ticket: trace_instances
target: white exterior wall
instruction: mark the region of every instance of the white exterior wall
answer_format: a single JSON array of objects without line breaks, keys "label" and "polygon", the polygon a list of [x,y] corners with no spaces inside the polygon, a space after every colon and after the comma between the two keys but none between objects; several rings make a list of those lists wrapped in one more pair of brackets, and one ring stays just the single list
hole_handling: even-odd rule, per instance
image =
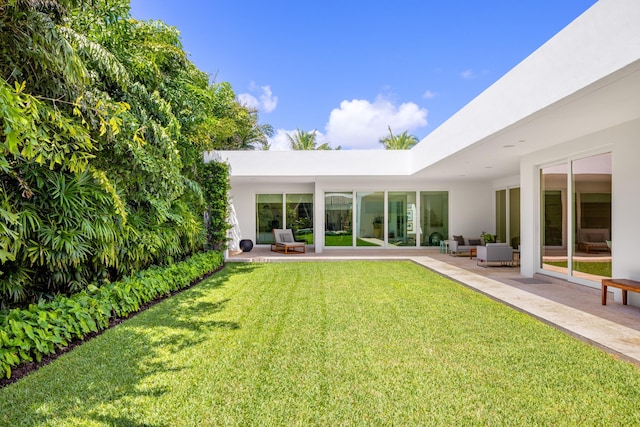
[{"label": "white exterior wall", "polygon": [[[613,265],[612,276],[640,280],[640,263],[639,259],[640,241],[640,119],[612,131],[609,136],[614,145],[614,149],[612,161],[613,165],[612,190],[612,241]],[[640,307],[640,294],[629,292],[628,297],[628,303]]]},{"label": "white exterior wall", "polygon": [[232,178],[231,183],[232,188],[231,195],[240,229],[241,238],[246,239],[251,239],[255,244],[256,240],[256,194],[280,194],[285,193],[289,194],[312,193],[314,192],[313,184],[298,184],[292,183],[273,185],[275,184],[260,184],[262,183],[248,184],[242,183],[234,184]]},{"label": "white exterior wall", "polygon": [[[637,186],[640,181],[639,153],[640,139],[640,119],[608,129],[529,155],[522,159],[521,166],[521,273],[526,276],[531,276],[540,270],[540,203],[539,168],[550,164],[568,161],[608,151],[612,151],[612,236],[613,276],[640,280],[640,266],[637,255],[638,242],[640,238],[640,193]],[[629,294],[629,302],[635,305],[640,305],[640,295]],[[572,278],[568,279],[599,288],[599,283],[585,283]],[[616,300],[620,298],[620,291],[615,289]]]},{"label": "white exterior wall", "polygon": [[463,182],[465,183],[456,183],[451,189],[449,194],[450,208],[449,214],[450,218],[449,226],[450,238],[454,235],[462,235],[465,237],[480,238],[482,230],[495,235],[495,218],[494,214],[495,206],[495,192],[492,185],[489,183],[480,184]]},{"label": "white exterior wall", "polygon": [[449,239],[454,234],[461,234],[470,238],[479,237],[482,231],[495,233],[494,211],[495,207],[495,191],[491,183],[440,182],[436,183],[422,182],[406,179],[387,180],[339,177],[326,180],[319,180],[315,183],[298,184],[288,183],[232,183],[232,198],[240,228],[241,238],[256,241],[256,207],[255,202],[256,194],[314,193],[314,243],[316,252],[321,253],[324,249],[324,193],[336,191],[447,191],[449,195]]}]

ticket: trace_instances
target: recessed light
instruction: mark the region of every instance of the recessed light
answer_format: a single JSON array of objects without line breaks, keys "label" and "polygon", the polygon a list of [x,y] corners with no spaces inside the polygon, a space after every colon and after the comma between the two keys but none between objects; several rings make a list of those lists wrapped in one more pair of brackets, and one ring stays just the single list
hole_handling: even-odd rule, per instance
[{"label": "recessed light", "polygon": [[526,140],[522,139],[518,141],[518,143],[522,143],[526,142]]},{"label": "recessed light", "polygon": [[490,169],[493,167],[491,166],[485,166],[486,169]]},{"label": "recessed light", "polygon": [[505,148],[511,148],[516,146],[513,144],[508,144],[503,146]]}]

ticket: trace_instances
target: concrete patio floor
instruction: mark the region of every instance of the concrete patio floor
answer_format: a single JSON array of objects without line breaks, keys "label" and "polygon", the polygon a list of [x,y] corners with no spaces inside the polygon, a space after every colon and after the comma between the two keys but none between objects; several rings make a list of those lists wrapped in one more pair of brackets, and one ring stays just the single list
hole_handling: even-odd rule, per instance
[{"label": "concrete patio floor", "polygon": [[518,267],[481,267],[476,265],[476,260],[465,256],[455,257],[441,253],[436,249],[417,250],[347,249],[327,249],[318,255],[308,246],[306,254],[287,254],[272,252],[268,248],[256,247],[250,252],[229,253],[228,262],[294,262],[317,261],[366,260],[409,260],[502,302],[518,310],[529,314],[580,339],[599,347],[615,356],[640,366],[640,309],[613,301],[613,295],[609,293],[607,305],[602,306],[600,290],[537,274],[532,278],[521,276]]}]

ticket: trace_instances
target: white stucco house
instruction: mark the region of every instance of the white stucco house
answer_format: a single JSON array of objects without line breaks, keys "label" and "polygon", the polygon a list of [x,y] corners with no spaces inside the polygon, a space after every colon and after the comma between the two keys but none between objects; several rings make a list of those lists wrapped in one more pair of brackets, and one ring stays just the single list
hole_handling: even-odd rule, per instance
[{"label": "white stucco house", "polygon": [[[483,230],[521,250],[521,275],[542,273],[598,288],[600,275],[640,279],[640,0],[601,0],[412,148],[405,151],[220,151],[207,155],[225,160],[231,165],[232,197],[241,237],[260,245],[269,243],[272,228],[291,228],[319,252],[348,247],[365,251],[369,246],[437,251],[440,241],[458,236],[478,239]],[[631,305],[640,305],[640,294],[629,295]]]}]

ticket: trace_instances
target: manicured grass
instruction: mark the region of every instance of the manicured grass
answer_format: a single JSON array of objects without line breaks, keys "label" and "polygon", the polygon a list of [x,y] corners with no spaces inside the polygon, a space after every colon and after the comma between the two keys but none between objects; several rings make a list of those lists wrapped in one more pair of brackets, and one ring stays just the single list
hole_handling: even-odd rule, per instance
[{"label": "manicured grass", "polygon": [[[572,270],[594,275],[607,277],[611,277],[612,273],[612,262],[592,262],[574,261]],[[568,265],[567,261],[552,261],[554,262],[545,261],[544,264],[547,264],[566,268]]]},{"label": "manicured grass", "polygon": [[120,425],[175,426],[252,425],[461,425],[640,425],[640,370],[536,320],[409,262],[302,263],[234,264],[199,285],[157,305],[83,345],[22,380],[0,390],[0,425],[92,426]]},{"label": "manicured grass", "polygon": [[[325,246],[353,246],[352,235],[325,235]],[[373,243],[356,237],[356,246],[360,247],[363,246],[380,246],[379,244]]]}]

